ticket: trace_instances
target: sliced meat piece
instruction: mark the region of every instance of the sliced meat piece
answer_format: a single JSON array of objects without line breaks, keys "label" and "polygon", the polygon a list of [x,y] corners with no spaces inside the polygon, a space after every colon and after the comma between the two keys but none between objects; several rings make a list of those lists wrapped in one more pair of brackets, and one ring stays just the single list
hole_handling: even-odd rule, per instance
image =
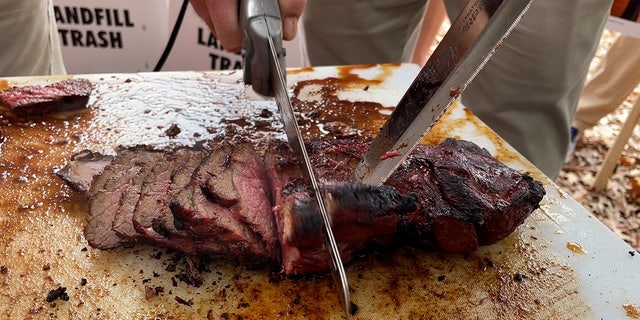
[{"label": "sliced meat piece", "polygon": [[270,212],[270,204],[267,186],[261,164],[256,158],[255,151],[247,145],[220,143],[212,149],[209,155],[203,160],[187,186],[173,196],[170,206],[177,229],[203,236],[205,235],[216,241],[228,244],[233,255],[238,258],[247,260],[264,259],[272,260],[276,258],[277,250],[274,222]]},{"label": "sliced meat piece", "polygon": [[71,157],[71,161],[61,169],[55,172],[57,176],[66,182],[74,191],[84,193],[88,191],[91,186],[92,181],[95,176],[101,173],[108,164],[110,164],[114,157],[109,155],[104,155],[86,150],[84,150]]},{"label": "sliced meat piece", "polygon": [[266,180],[265,171],[261,159],[258,159],[256,150],[248,143],[231,144],[223,143],[214,149],[207,163],[200,168],[199,172],[202,189],[210,200],[229,209],[233,215],[239,218],[241,223],[246,224],[259,238],[265,245],[269,256],[275,260],[279,257],[275,220],[271,211],[271,197],[269,185]]},{"label": "sliced meat piece", "polygon": [[112,227],[113,231],[122,239],[126,240],[128,244],[133,244],[137,242],[138,234],[135,229],[133,223],[133,219],[134,213],[142,196],[143,188],[160,180],[163,172],[170,163],[165,160],[166,152],[156,151],[146,151],[139,159],[137,163],[141,168],[137,175],[133,178],[130,184],[126,188],[120,200],[120,205],[114,219]]},{"label": "sliced meat piece", "polygon": [[194,170],[205,156],[205,149],[180,148],[172,152],[166,154],[162,160],[166,165],[159,166],[154,170],[156,179],[150,180],[141,187],[141,194],[133,218],[133,224],[140,238],[147,242],[159,245],[190,254],[203,254],[213,256],[225,256],[229,254],[229,249],[227,244],[215,241],[207,237],[197,237],[183,230],[176,229],[174,218],[169,205],[175,192],[181,191],[190,182]]},{"label": "sliced meat piece", "polygon": [[257,258],[262,259],[267,256],[265,246],[249,227],[243,224],[229,209],[208,200],[201,188],[198,184],[192,183],[174,197],[172,199],[170,207],[174,217],[176,226],[179,230],[183,230],[198,238],[208,237],[213,241],[227,244],[230,248],[232,257],[240,259],[253,260]]},{"label": "sliced meat piece", "polygon": [[97,248],[104,249],[111,249],[122,245],[131,244],[128,240],[119,237],[112,227],[117,213],[120,208],[121,201],[128,188],[132,186],[134,180],[145,165],[149,163],[149,159],[153,157],[154,152],[147,150],[143,147],[134,148],[121,150],[118,155],[103,171],[93,182],[90,189],[87,194],[89,202],[89,213],[87,217],[87,225],[85,229],[85,235],[90,245]]},{"label": "sliced meat piece", "polygon": [[[282,271],[286,273],[289,270],[296,270],[296,264],[310,265],[315,261],[320,261],[322,265],[326,260],[326,256],[322,256],[315,259],[311,257],[311,262],[303,262],[302,254],[297,246],[291,244],[291,231],[295,223],[291,220],[294,216],[292,215],[294,204],[298,201],[303,203],[308,200],[308,191],[301,177],[301,172],[292,150],[285,141],[273,140],[268,147],[265,159],[265,164],[267,175],[271,188],[273,203],[272,209],[276,224],[279,244],[280,242],[281,265]],[[312,242],[323,242],[312,237],[318,237],[317,232],[306,232],[306,230],[299,233],[301,235],[309,235]],[[299,223],[298,226],[309,226],[314,230],[318,223]]]},{"label": "sliced meat piece", "polygon": [[180,160],[176,164],[172,165],[172,171],[169,178],[169,189],[165,195],[152,196],[155,193],[150,190],[152,186],[145,186],[143,191],[144,195],[138,205],[140,209],[136,210],[133,217],[133,223],[136,230],[140,236],[150,242],[165,245],[169,242],[169,238],[184,236],[189,235],[182,231],[177,230],[174,224],[174,219],[169,206],[172,195],[184,189],[188,185],[195,170],[207,153],[203,150],[198,150],[187,148],[182,148],[166,157],[165,161],[169,162],[174,157]]},{"label": "sliced meat piece", "polygon": [[40,85],[13,87],[6,90],[0,91],[0,104],[10,109],[15,113],[20,115],[31,116],[43,115],[48,113],[78,109],[86,106],[88,102],[93,86],[88,79],[74,78],[42,86]]}]

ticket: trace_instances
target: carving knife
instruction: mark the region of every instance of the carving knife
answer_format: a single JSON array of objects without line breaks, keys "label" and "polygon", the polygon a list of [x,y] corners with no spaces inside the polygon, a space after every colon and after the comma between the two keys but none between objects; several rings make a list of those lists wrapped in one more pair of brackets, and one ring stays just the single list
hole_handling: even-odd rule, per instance
[{"label": "carving knife", "polygon": [[528,9],[533,0],[470,0],[452,24],[442,40],[412,83],[394,110],[380,130],[363,159],[356,168],[352,179],[367,184],[382,185],[392,173],[423,138],[447,109],[483,67]]},{"label": "carving knife", "polygon": [[335,238],[331,230],[330,215],[315,177],[293,109],[287,90],[285,79],[285,53],[282,44],[282,29],[281,18],[277,0],[242,0],[241,5],[242,22],[245,27],[245,34],[243,46],[244,66],[244,83],[253,85],[254,90],[264,95],[274,96],[279,110],[289,144],[296,154],[298,162],[306,179],[312,186],[312,196],[315,200],[322,218],[325,244],[330,262],[331,271],[339,291],[340,301],[347,317],[351,315],[351,304],[348,283]]}]

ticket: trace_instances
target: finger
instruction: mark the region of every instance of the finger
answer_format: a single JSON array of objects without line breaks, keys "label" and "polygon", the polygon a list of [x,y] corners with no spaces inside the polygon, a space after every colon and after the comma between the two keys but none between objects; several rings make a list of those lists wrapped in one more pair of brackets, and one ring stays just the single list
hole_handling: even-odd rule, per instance
[{"label": "finger", "polygon": [[303,12],[306,4],[306,0],[279,0],[279,4],[283,23],[283,40],[292,40],[296,37],[298,23],[299,19]]},{"label": "finger", "polygon": [[213,28],[216,32],[216,36],[226,50],[233,52],[239,52],[241,48],[243,32],[239,22],[238,4],[237,0],[206,0],[207,5],[210,18],[212,22]]},{"label": "finger", "polygon": [[211,32],[215,35],[215,29],[211,20],[211,18],[209,15],[208,7],[207,6],[205,0],[190,0],[190,2],[196,13],[205,23]]}]

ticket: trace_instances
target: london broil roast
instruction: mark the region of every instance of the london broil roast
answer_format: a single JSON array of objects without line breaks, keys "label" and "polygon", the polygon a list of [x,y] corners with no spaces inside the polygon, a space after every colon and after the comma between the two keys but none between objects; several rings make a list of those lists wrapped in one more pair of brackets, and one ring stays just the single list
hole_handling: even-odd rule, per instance
[{"label": "london broil roast", "polygon": [[[280,264],[282,272],[288,276],[327,272],[329,267],[321,232],[322,224],[292,151],[285,142],[274,139],[255,146],[254,142],[221,139],[201,143],[192,147],[171,147],[158,150],[150,146],[120,147],[115,155],[104,155],[86,150],[74,155],[69,164],[56,173],[75,190],[83,194],[89,206],[85,235],[91,247],[110,249],[142,242],[169,248],[192,255],[231,258],[247,265]],[[392,248],[396,246],[409,246],[454,253],[470,253],[479,246],[492,244],[508,236],[537,208],[545,193],[540,182],[499,162],[484,149],[469,141],[449,139],[436,146],[420,145],[382,187],[376,187],[349,182],[352,172],[368,147],[368,143],[349,139],[327,139],[308,142],[307,148],[332,212],[331,223],[344,261],[369,248]]]},{"label": "london broil roast", "polygon": [[[84,232],[90,246],[105,250],[145,242],[192,255],[230,258],[248,265],[279,265],[286,276],[320,273],[330,270],[322,236],[322,224],[293,152],[286,142],[272,138],[248,141],[242,137],[232,136],[205,141],[192,146],[176,146],[159,149],[146,145],[119,148],[115,155],[105,155],[87,150],[75,154],[69,163],[56,173],[73,189],[84,195],[89,207]],[[348,134],[341,138],[314,140],[307,144],[309,155],[330,207],[332,227],[344,262],[368,248],[391,248],[395,246],[409,246],[454,253],[468,253],[483,245],[492,244],[508,236],[537,208],[545,193],[540,182],[499,162],[484,149],[469,141],[448,139],[436,146],[420,145],[382,187],[376,187],[351,182],[350,177],[369,146],[369,141],[359,141]],[[26,86],[2,91],[0,103],[19,115],[37,115],[86,106],[93,85],[87,79],[72,79],[44,86]]]}]

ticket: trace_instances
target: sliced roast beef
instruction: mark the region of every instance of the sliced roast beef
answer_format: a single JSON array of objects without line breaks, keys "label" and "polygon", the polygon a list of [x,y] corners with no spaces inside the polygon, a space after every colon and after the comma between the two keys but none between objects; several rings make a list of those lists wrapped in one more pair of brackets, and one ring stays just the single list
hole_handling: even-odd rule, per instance
[{"label": "sliced roast beef", "polygon": [[114,157],[93,152],[89,150],[84,150],[71,157],[71,161],[64,167],[55,173],[62,179],[76,192],[88,192],[91,186],[94,176],[101,173],[108,164],[110,164]]},{"label": "sliced roast beef", "polygon": [[137,233],[134,227],[133,222],[134,211],[138,209],[138,205],[144,188],[148,188],[148,185],[152,185],[163,178],[162,174],[166,171],[169,166],[169,162],[164,161],[165,152],[157,151],[147,151],[136,165],[140,166],[138,173],[127,186],[120,200],[120,204],[114,218],[112,229],[119,237],[128,243],[132,244],[137,242]]},{"label": "sliced roast beef", "polygon": [[[177,249],[184,252],[189,252],[190,243],[185,245],[177,239],[189,235],[185,232],[179,230],[175,227],[174,218],[169,206],[173,194],[183,190],[191,180],[194,170],[206,155],[206,151],[187,148],[180,148],[174,152],[168,153],[163,161],[171,164],[171,170],[165,169],[163,173],[159,175],[159,180],[156,184],[150,183],[142,187],[142,193],[133,217],[133,224],[140,237],[149,242]],[[174,242],[174,246],[169,245]]]},{"label": "sliced roast beef", "polygon": [[22,115],[42,115],[54,112],[65,111],[81,108],[87,105],[92,89],[92,84],[88,79],[74,78],[46,85],[37,85],[14,87],[0,91],[0,104],[12,110],[14,113]]},{"label": "sliced roast beef", "polygon": [[111,249],[131,242],[120,237],[113,229],[114,220],[128,189],[133,186],[133,182],[138,176],[143,167],[154,162],[154,158],[162,153],[147,150],[144,146],[122,150],[104,169],[93,181],[87,195],[89,202],[89,213],[87,219],[87,226],[85,230],[85,235],[90,245],[102,249]]},{"label": "sliced roast beef", "polygon": [[[264,155],[243,142],[218,142],[196,148],[182,147],[160,151],[139,147],[121,149],[113,159],[91,154],[78,155],[60,174],[71,186],[82,191],[92,178],[89,189],[85,191],[90,207],[85,233],[91,245],[103,249],[144,241],[196,255],[222,256],[248,263],[279,260],[283,272],[289,276],[328,271],[328,262],[324,245],[320,216],[292,151],[284,141],[273,140],[268,146]],[[307,148],[331,216],[332,227],[344,261],[348,261],[356,252],[374,246],[408,245],[451,252],[471,252],[480,245],[491,244],[507,236],[536,208],[544,195],[542,185],[526,174],[510,169],[496,160],[485,150],[470,142],[449,139],[437,146],[419,146],[382,187],[366,186],[349,181],[355,167],[368,147],[368,143],[351,140],[328,140],[311,142]]]},{"label": "sliced roast beef", "polygon": [[275,258],[278,254],[277,235],[275,224],[275,220],[271,211],[271,196],[269,186],[266,179],[262,159],[258,159],[256,151],[249,143],[241,143],[237,144],[221,144],[212,150],[209,160],[200,168],[198,177],[201,188],[210,201],[217,203],[229,209],[232,216],[238,218],[239,222],[248,226],[251,231],[256,234],[260,243],[265,244],[268,255]]},{"label": "sliced roast beef", "polygon": [[[283,141],[275,140],[270,144],[265,160],[267,174],[271,187],[273,203],[273,213],[277,227],[281,258],[282,271],[286,274],[293,274],[298,269],[308,270],[310,265],[319,262],[323,267],[327,264],[326,255],[317,256],[317,252],[324,248],[317,221],[305,223],[302,217],[310,217],[307,211],[302,210],[299,215],[294,215],[293,211],[296,203],[309,203],[308,189],[302,178],[302,174],[292,149]],[[320,243],[321,247],[314,248],[312,252],[306,251],[300,251],[298,245],[313,244]],[[297,222],[291,221],[296,217],[301,218]],[[302,241],[307,243],[293,243],[293,241]],[[299,231],[294,226],[300,227]]]},{"label": "sliced roast beef", "polygon": [[154,168],[157,178],[149,181],[142,186],[140,198],[134,211],[133,224],[138,236],[138,240],[172,249],[192,255],[222,256],[226,257],[230,255],[229,245],[216,240],[212,237],[195,235],[184,230],[177,229],[183,226],[175,218],[170,205],[174,195],[183,190],[191,181],[194,172],[199,166],[203,158],[208,155],[208,151],[200,147],[195,148],[179,148],[166,153],[162,161],[168,165],[160,164]]},{"label": "sliced roast beef", "polygon": [[170,206],[179,229],[209,237],[219,242],[228,244],[232,254],[239,259],[252,260],[268,257],[272,260],[277,258],[277,249],[275,225],[271,210],[270,197],[264,174],[264,169],[256,157],[256,152],[246,144],[217,144],[202,162],[189,183],[184,189],[173,196]]}]

